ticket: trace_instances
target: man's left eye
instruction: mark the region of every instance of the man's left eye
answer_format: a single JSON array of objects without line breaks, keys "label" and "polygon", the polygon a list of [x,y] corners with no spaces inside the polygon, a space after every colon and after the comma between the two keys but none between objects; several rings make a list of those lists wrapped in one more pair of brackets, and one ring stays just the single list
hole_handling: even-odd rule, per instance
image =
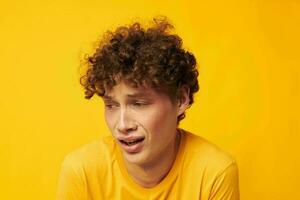
[{"label": "man's left eye", "polygon": [[138,107],[147,105],[147,103],[143,102],[134,102],[133,105]]}]

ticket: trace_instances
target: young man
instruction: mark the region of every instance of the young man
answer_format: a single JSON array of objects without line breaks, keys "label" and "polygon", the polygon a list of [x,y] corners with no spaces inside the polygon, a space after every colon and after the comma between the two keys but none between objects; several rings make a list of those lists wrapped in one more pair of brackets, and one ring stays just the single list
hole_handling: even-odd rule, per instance
[{"label": "young man", "polygon": [[238,168],[234,158],[203,138],[178,127],[179,121],[185,117],[185,110],[190,107],[193,102],[193,94],[199,90],[197,78],[198,74],[195,57],[183,49],[181,39],[168,31],[173,27],[165,20],[154,19],[154,25],[147,29],[142,28],[138,22],[128,27],[118,27],[115,32],[110,32],[103,38],[94,54],[87,58],[88,68],[85,75],[80,80],[86,91],[86,98],[89,99],[95,94],[103,98],[105,106],[105,119],[112,135],[92,142],[69,154],[64,160],[59,181],[58,200],[91,199],[110,199],[114,200],[127,199],[145,199],[149,200],[166,199],[178,200],[182,199],[195,200],[239,200]]}]

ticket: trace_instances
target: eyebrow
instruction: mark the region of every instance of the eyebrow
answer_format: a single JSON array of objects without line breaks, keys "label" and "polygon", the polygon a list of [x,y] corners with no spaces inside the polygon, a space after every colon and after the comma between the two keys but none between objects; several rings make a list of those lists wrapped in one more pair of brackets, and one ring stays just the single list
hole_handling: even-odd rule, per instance
[{"label": "eyebrow", "polygon": [[[150,93],[148,92],[136,92],[138,93],[129,94],[125,95],[128,97],[131,98],[143,98],[147,97],[147,99],[150,95]],[[113,97],[108,95],[104,95],[103,98],[103,99],[108,100],[112,100],[113,98]]]}]

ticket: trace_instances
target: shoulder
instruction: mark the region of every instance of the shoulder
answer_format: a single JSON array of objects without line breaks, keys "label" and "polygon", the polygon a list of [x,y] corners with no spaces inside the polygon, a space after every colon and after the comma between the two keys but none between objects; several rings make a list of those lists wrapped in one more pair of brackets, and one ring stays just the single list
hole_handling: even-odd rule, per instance
[{"label": "shoulder", "polygon": [[92,141],[75,149],[71,152],[65,156],[61,166],[58,184],[57,199],[87,199],[87,187],[89,184],[89,182],[97,183],[97,178],[104,175],[107,170],[108,162],[110,161],[113,144],[113,139],[108,137],[104,137]]},{"label": "shoulder", "polygon": [[78,170],[83,169],[81,170],[97,167],[111,159],[112,159],[113,155],[114,147],[114,142],[112,137],[110,136],[106,136],[94,140],[75,149],[66,155],[62,164]]},{"label": "shoulder", "polygon": [[183,130],[186,135],[186,160],[191,164],[201,170],[205,170],[207,173],[220,174],[229,167],[236,164],[236,160],[233,156],[210,141],[200,136],[187,131]]}]

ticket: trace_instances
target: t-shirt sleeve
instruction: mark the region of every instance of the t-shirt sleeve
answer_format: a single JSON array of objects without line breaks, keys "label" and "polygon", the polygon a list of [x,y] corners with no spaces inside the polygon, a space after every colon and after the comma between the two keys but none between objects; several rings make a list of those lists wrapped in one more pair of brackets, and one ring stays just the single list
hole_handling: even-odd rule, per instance
[{"label": "t-shirt sleeve", "polygon": [[239,200],[240,196],[239,191],[239,174],[237,165],[235,161],[234,161],[222,172],[218,175],[212,187],[212,189],[210,195],[209,200]]},{"label": "t-shirt sleeve", "polygon": [[63,162],[61,168],[58,182],[57,195],[57,200],[85,200],[87,199],[86,192],[86,186],[83,169],[76,160],[68,157],[66,157]]}]

